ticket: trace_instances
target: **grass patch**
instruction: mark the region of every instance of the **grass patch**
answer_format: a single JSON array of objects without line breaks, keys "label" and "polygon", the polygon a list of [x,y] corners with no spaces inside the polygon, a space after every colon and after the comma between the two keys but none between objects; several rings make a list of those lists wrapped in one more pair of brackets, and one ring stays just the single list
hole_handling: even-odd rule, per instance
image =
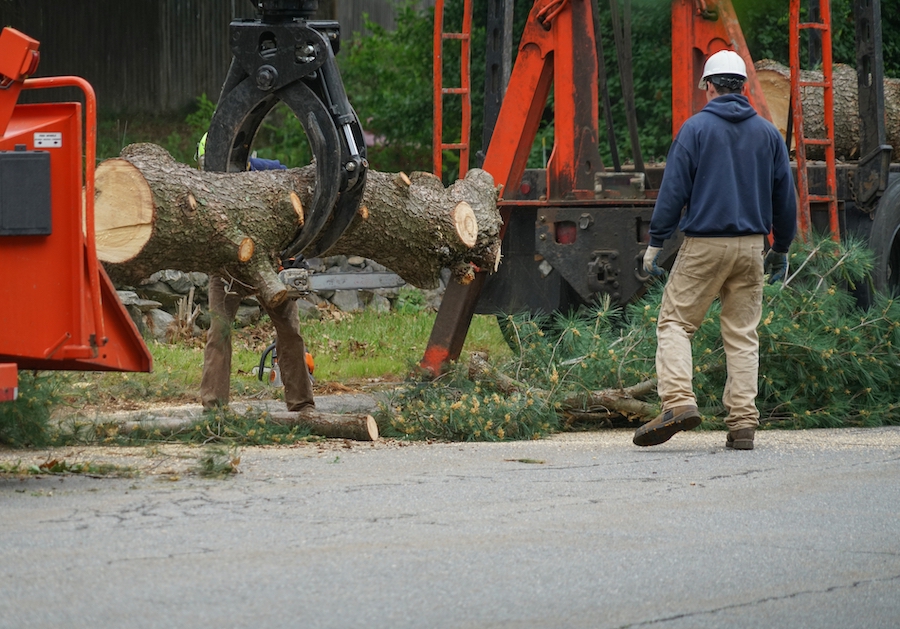
[{"label": "grass patch", "polygon": [[[52,376],[57,382],[63,404],[71,409],[92,409],[113,408],[119,410],[134,410],[150,404],[161,403],[167,404],[192,403],[197,401],[203,361],[203,349],[199,339],[191,339],[186,344],[171,345],[149,340],[148,347],[153,357],[153,373],[97,372],[57,372]],[[257,350],[236,342],[233,355],[233,367],[239,370],[232,376],[233,390],[237,397],[246,397],[263,394],[265,388],[264,384],[249,376],[251,367],[247,366],[244,372],[240,366],[255,364],[258,360]]]},{"label": "grass patch", "polygon": [[[364,312],[340,319],[303,322],[302,329],[307,345],[315,360],[315,375],[317,380],[343,382],[362,379],[379,379],[394,381],[401,380],[422,357],[436,317],[435,312],[382,313]],[[500,358],[511,354],[493,316],[476,315],[470,328],[465,347],[466,352],[478,351]]]},{"label": "grass patch", "polygon": [[[172,344],[147,342],[155,363],[153,373],[85,372],[21,372],[19,401],[0,404],[0,443],[15,447],[42,447],[51,445],[98,444],[125,445],[167,442],[238,445],[286,444],[310,438],[307,432],[295,427],[277,426],[255,411],[240,415],[226,408],[206,413],[202,419],[176,434],[136,430],[121,435],[117,425],[82,419],[109,411],[138,410],[157,404],[197,404],[203,360],[204,338],[192,338]],[[303,321],[300,328],[316,363],[316,393],[327,392],[334,382],[354,387],[363,382],[398,382],[404,379],[423,355],[436,314],[410,308],[398,313],[378,313],[336,314],[328,319]],[[283,399],[282,390],[258,379],[251,371],[258,366],[262,352],[275,338],[273,326],[265,317],[258,325],[233,331],[232,399],[236,401],[258,398]],[[501,359],[511,355],[493,316],[474,316],[465,350],[482,352]],[[50,417],[75,414],[75,419],[57,424]]]}]

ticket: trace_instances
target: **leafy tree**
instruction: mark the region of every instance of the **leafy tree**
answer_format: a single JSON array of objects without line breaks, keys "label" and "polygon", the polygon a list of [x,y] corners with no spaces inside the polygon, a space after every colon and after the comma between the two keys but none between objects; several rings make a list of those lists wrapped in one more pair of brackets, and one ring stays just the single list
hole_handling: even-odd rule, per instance
[{"label": "leafy tree", "polygon": [[[350,97],[362,120],[364,127],[378,138],[378,144],[369,150],[372,163],[382,170],[405,169],[430,170],[432,115],[432,48],[433,8],[417,9],[409,1],[399,7],[395,32],[368,23],[373,36],[358,39],[338,56]],[[637,116],[641,148],[645,161],[664,158],[671,141],[671,53],[670,2],[666,0],[632,0],[632,53]],[[752,56],[788,63],[788,4],[783,0],[732,0]],[[472,154],[482,149],[484,60],[487,0],[474,0],[472,35]],[[599,0],[601,31],[604,44],[617,145],[623,158],[631,158],[608,2]],[[851,0],[831,0],[834,61],[855,65],[855,28]],[[900,75],[900,40],[891,35],[900,31],[900,3],[882,3],[885,74]],[[553,130],[551,101],[530,156],[529,167],[542,167],[546,148],[552,145]],[[459,138],[461,110],[458,97],[446,97],[444,108],[444,137],[450,140]],[[444,47],[444,75],[448,85],[459,75],[459,49],[448,42]],[[532,4],[531,0],[515,0],[513,56]],[[459,30],[463,0],[448,0],[445,10],[445,31]],[[444,162],[450,166],[445,176],[452,179],[457,169],[455,152],[447,152]],[[610,150],[601,131],[600,150],[606,164],[610,163]]]},{"label": "leafy tree", "polygon": [[432,138],[432,9],[418,11],[411,2],[398,7],[395,31],[390,31],[368,20],[365,27],[372,33],[365,37],[358,37],[338,54],[338,58],[345,87],[365,131],[373,136],[375,144],[368,148],[368,160],[378,170],[430,170]]}]

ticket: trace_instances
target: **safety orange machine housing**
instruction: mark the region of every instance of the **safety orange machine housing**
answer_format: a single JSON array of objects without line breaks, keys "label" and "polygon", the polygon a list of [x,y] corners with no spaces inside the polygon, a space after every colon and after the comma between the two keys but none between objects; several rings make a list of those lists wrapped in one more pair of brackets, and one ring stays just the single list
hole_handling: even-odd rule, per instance
[{"label": "safety orange machine housing", "polygon": [[[153,361],[137,329],[115,292],[113,285],[97,260],[94,239],[94,174],[96,131],[96,105],[92,87],[79,77],[26,78],[34,72],[39,60],[38,42],[11,28],[0,31],[0,399],[14,398],[16,369],[150,371]],[[35,104],[17,104],[21,89],[39,89],[74,86],[84,92],[86,115],[83,133],[82,104],[78,102]]]}]

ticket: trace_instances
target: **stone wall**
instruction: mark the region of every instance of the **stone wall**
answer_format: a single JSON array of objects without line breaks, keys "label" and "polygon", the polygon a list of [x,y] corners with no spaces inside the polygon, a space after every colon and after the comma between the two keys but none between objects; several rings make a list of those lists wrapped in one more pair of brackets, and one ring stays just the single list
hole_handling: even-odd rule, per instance
[{"label": "stone wall", "polygon": [[[185,320],[199,308],[199,312],[194,321],[193,333],[200,336],[209,325],[209,314],[207,294],[209,279],[206,273],[163,270],[154,274],[138,286],[117,287],[120,298],[143,336],[165,342],[171,339],[171,332],[179,318]],[[439,288],[432,290],[421,290],[407,285],[402,287],[370,290],[347,290],[314,292],[298,300],[301,319],[320,319],[335,311],[352,313],[364,311],[389,312],[407,308],[438,310],[449,274],[445,272]],[[356,272],[361,273],[387,271],[381,264],[357,256],[336,256],[308,260],[309,268],[316,273]],[[236,326],[241,327],[254,325],[263,313],[257,298],[250,296],[243,300],[236,316]]]}]

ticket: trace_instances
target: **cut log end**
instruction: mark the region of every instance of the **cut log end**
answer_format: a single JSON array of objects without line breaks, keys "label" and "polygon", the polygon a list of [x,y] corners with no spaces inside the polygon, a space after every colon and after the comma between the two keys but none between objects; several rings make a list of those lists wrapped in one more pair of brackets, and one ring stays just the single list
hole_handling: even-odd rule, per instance
[{"label": "cut log end", "polygon": [[248,237],[244,237],[241,241],[238,247],[238,260],[243,263],[249,261],[253,256],[255,248],[254,241]]},{"label": "cut log end", "polygon": [[365,431],[370,441],[377,441],[379,438],[379,433],[377,423],[374,418],[370,415],[366,415],[365,420]]},{"label": "cut log end", "polygon": [[111,159],[103,162],[95,171],[95,237],[97,245],[98,258],[103,262],[118,263],[130,260],[140,253],[153,234],[153,225],[155,206],[151,189],[141,172],[128,161],[121,159]]},{"label": "cut log end", "polygon": [[290,200],[293,208],[297,216],[298,226],[303,226],[305,222],[305,216],[303,206],[300,197],[293,191],[291,191],[290,196]]},{"label": "cut log end", "polygon": [[474,247],[477,242],[478,234],[478,223],[474,212],[472,208],[467,202],[463,201],[458,204],[451,212],[451,219],[461,242],[466,246],[470,248]]}]

